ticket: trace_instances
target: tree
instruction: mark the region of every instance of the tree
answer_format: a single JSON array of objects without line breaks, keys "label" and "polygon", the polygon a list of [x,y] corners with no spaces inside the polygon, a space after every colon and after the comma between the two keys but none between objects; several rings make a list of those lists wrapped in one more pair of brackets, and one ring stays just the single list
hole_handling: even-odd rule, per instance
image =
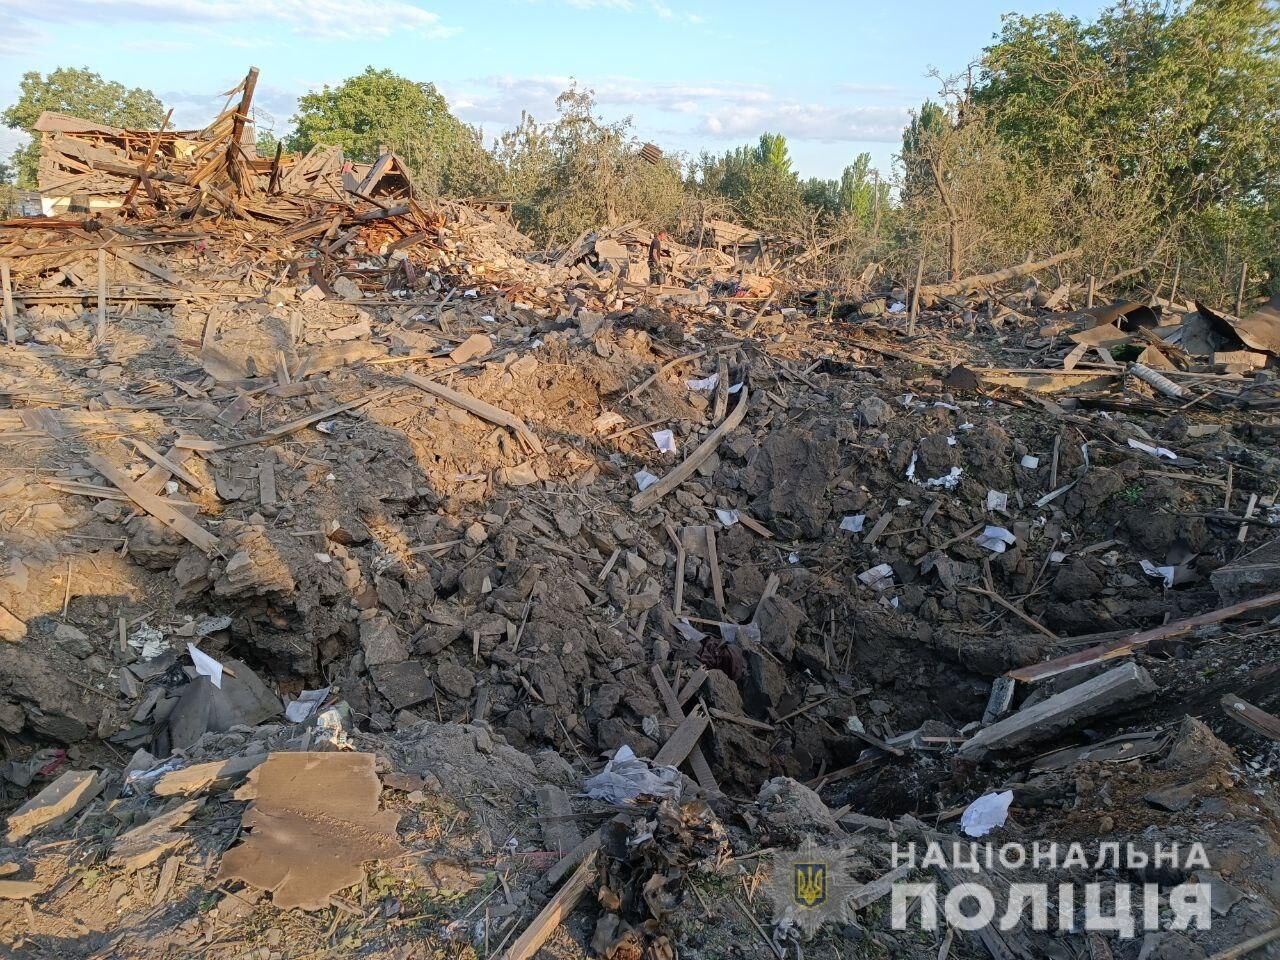
[{"label": "tree", "polygon": [[24,131],[32,136],[31,142],[15,151],[11,159],[19,185],[33,188],[36,184],[39,153],[39,137],[33,129],[42,111],[53,111],[118,127],[146,129],[159,127],[165,116],[165,106],[151,91],[137,87],[130,89],[117,82],[107,81],[87,68],[71,68],[59,67],[45,76],[35,71],[25,73],[20,83],[20,99],[0,114],[0,118],[7,127]]},{"label": "tree", "polygon": [[640,145],[632,135],[630,118],[611,124],[596,116],[593,92],[573,86],[557,98],[558,117],[554,123],[540,124],[526,114],[518,127],[499,138],[493,154],[500,170],[499,187],[515,201],[515,212],[522,227],[543,243],[566,243],[585,230],[637,220],[654,229],[671,226],[683,202],[679,170],[669,159],[653,165],[639,157]]},{"label": "tree", "polygon": [[770,167],[782,174],[792,174],[791,162],[785,136],[766,132],[762,134],[756,147],[754,159],[756,164]]},{"label": "tree", "polygon": [[0,159],[0,185],[8,185],[13,183],[15,178],[14,169],[6,162]]},{"label": "tree", "polygon": [[947,270],[950,279],[958,279],[961,262],[961,222],[959,210],[952,190],[950,166],[960,124],[958,109],[954,120],[938,103],[926,100],[918,111],[913,114],[911,122],[904,131],[902,157],[907,179],[907,189],[919,192],[927,181],[936,193],[947,217]]},{"label": "tree", "polygon": [[1068,200],[1056,216],[1065,226],[1059,246],[1083,245],[1086,268],[1103,273],[1114,263],[1139,264],[1153,260],[1170,241],[1183,249],[1183,280],[1203,295],[1223,297],[1243,258],[1252,262],[1251,275],[1262,276],[1271,267],[1280,232],[1275,212],[1276,170],[1280,160],[1280,6],[1268,0],[1120,0],[1089,23],[1059,14],[1006,17],[1002,31],[981,62],[973,100],[990,118],[998,137],[1033,165],[1067,187]]},{"label": "tree", "polygon": [[414,82],[391,71],[370,68],[340,84],[300,96],[289,149],[304,152],[319,144],[341,147],[346,158],[371,163],[386,146],[402,156],[422,186],[439,191],[466,192],[487,175],[488,161],[478,131],[457,119],[433,84]]}]

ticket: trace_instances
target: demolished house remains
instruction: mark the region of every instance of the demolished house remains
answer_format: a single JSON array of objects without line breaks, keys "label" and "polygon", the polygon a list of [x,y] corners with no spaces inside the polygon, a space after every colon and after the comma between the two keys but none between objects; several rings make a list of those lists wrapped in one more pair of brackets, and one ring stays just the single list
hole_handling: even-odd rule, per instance
[{"label": "demolished house remains", "polygon": [[[637,223],[603,226],[557,251],[535,251],[500,204],[421,198],[395,152],[355,164],[335,148],[258,156],[249,119],[256,70],[203,131],[117,129],[51,113],[40,118],[42,216],[0,223],[4,345],[0,352],[0,708],[6,835],[0,861],[0,943],[20,957],[173,957],[571,957],[1280,957],[1280,718],[1280,606],[1279,303],[1244,316],[1165,298],[1104,304],[1105,283],[1063,280],[1071,255],[916,290],[872,280],[862,301],[822,310],[797,255],[766,253],[767,238],[720,219],[673,238],[661,287],[648,276],[650,233]],[[1004,913],[1014,883],[1050,882],[1049,927],[1026,914],[972,931],[892,919],[895,884],[924,883],[981,883]],[[1066,871],[896,863],[889,845],[942,843],[1079,845],[1089,856]],[[770,880],[806,840],[838,854],[840,902],[810,925],[815,902],[770,900]],[[1096,929],[1085,924],[1084,885],[1099,885],[1109,917],[1130,884],[1156,899],[1154,927]],[[1202,846],[1205,863],[1106,864],[1106,849]],[[1211,924],[1168,924],[1177,895],[1203,889]]]}]

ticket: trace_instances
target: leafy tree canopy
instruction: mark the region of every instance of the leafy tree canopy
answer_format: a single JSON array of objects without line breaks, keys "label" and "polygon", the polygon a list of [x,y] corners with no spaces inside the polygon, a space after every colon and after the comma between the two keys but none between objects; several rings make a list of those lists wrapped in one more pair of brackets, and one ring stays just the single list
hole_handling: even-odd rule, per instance
[{"label": "leafy tree canopy", "polygon": [[[99,74],[88,69],[59,67],[44,76],[34,70],[24,74],[20,83],[20,98],[0,115],[0,119],[6,126],[32,134],[36,122],[43,111],[54,111],[115,126],[134,128],[157,128],[163,121],[166,112],[163,103],[151,91],[137,87],[130,89],[117,82],[104,80]],[[12,161],[20,186],[35,186],[39,154],[38,137],[33,136],[32,142],[14,152]]]}]

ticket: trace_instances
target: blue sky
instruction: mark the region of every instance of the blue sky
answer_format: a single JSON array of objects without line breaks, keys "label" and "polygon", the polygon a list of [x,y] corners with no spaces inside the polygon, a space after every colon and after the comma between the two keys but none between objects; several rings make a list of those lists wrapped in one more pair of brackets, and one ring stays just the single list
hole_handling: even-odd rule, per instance
[{"label": "blue sky", "polygon": [[[393,0],[0,0],[0,105],[13,101],[23,72],[86,65],[112,80],[149,87],[174,108],[177,126],[199,126],[219,109],[218,94],[236,85],[250,64],[262,70],[256,103],[284,130],[300,93],[340,81],[372,64],[438,85],[458,114],[491,134],[518,121],[522,108],[541,120],[553,116],[555,95],[574,79],[596,91],[601,114],[612,120],[631,115],[639,136],[673,152],[722,151],[768,130],[784,132],[800,174],[833,177],[861,150],[887,174],[909,111],[937,87],[928,72],[959,73],[981,53],[1008,10],[1029,13],[1055,9],[1089,18],[1104,4],[1082,0],[897,0],[792,0]],[[0,154],[8,154],[18,140],[0,126]]]}]

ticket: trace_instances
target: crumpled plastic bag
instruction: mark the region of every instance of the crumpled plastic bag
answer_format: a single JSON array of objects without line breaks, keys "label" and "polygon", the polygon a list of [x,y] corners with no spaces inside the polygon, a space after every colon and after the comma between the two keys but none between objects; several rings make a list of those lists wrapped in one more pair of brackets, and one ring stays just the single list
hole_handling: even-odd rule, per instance
[{"label": "crumpled plastic bag", "polygon": [[617,804],[627,803],[642,795],[646,795],[674,800],[679,797],[682,785],[681,776],[676,768],[668,766],[653,767],[647,760],[637,757],[629,746],[623,744],[616,751],[603,770],[583,783],[583,794],[591,798]]},{"label": "crumpled plastic bag", "polygon": [[975,800],[966,808],[961,817],[961,828],[968,837],[979,838],[984,836],[994,829],[1005,825],[1014,793],[1010,790],[999,793],[984,795]]}]

